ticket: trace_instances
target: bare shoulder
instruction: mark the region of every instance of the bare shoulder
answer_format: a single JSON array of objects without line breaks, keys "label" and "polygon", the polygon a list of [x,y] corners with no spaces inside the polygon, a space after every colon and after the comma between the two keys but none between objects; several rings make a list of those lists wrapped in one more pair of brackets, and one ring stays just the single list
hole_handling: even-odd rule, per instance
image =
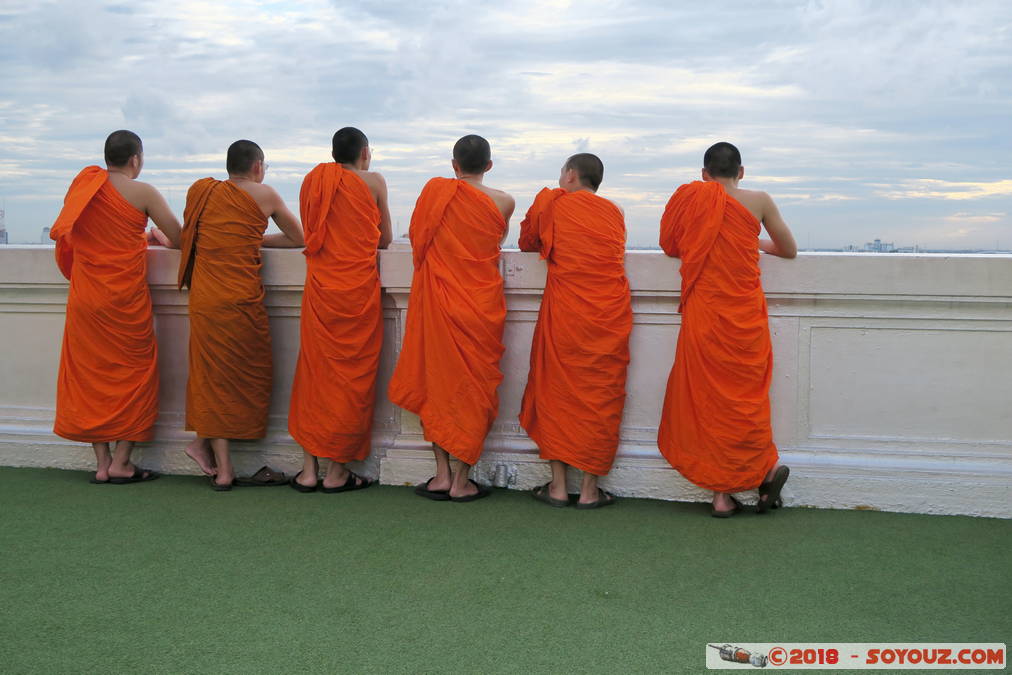
[{"label": "bare shoulder", "polygon": [[127,177],[121,174],[115,173],[111,173],[109,180],[110,182],[120,195],[140,211],[147,211],[148,207],[158,193],[151,185]]},{"label": "bare shoulder", "polygon": [[372,171],[356,171],[357,175],[375,192],[386,187],[386,182],[381,173]]},{"label": "bare shoulder", "polygon": [[755,190],[749,190],[737,188],[728,192],[731,196],[750,211],[757,219],[762,220],[772,204],[772,200],[766,192]]},{"label": "bare shoulder", "polygon": [[513,197],[504,191],[486,186],[482,186],[490,197],[498,204],[505,206],[515,206],[515,201]]}]

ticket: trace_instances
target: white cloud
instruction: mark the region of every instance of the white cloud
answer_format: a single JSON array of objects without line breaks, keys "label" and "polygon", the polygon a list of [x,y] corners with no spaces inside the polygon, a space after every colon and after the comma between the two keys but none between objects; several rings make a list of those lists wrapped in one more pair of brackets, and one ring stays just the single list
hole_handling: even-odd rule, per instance
[{"label": "white cloud", "polygon": [[[360,126],[375,145],[374,167],[388,177],[394,221],[406,227],[417,192],[430,174],[448,174],[451,143],[463,133],[482,133],[492,142],[495,166],[487,181],[516,193],[519,219],[540,186],[554,184],[564,157],[581,149],[602,155],[607,171],[602,190],[626,208],[631,244],[653,245],[662,206],[678,184],[698,178],[703,150],[715,140],[730,140],[743,149],[747,187],[768,190],[812,247],[862,242],[873,238],[948,243],[958,231],[967,247],[978,246],[1009,221],[985,219],[1012,211],[1012,190],[1006,177],[1009,143],[1005,126],[1012,110],[1011,6],[1007,2],[833,3],[788,0],[770,4],[692,5],[645,0],[522,0],[497,3],[433,2],[267,2],[259,0],[81,3],[9,0],[0,7],[0,61],[4,66],[5,100],[0,103],[0,196],[7,202],[7,224],[15,238],[30,239],[56,215],[66,185],[83,164],[100,162],[103,137],[114,128],[132,128],[146,140],[145,179],[166,191],[178,211],[187,183],[204,175],[222,175],[226,146],[241,136],[262,144],[272,164],[269,180],[293,203],[304,171],[329,157],[330,136],[342,125]],[[988,206],[955,224],[939,205],[952,200]]]}]

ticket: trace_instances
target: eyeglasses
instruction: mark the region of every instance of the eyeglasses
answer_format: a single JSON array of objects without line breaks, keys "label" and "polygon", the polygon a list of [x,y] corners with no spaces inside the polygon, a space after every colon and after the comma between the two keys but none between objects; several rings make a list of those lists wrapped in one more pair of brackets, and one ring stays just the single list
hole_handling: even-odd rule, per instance
[{"label": "eyeglasses", "polygon": [[263,168],[265,174],[271,165],[265,161],[263,163]]}]

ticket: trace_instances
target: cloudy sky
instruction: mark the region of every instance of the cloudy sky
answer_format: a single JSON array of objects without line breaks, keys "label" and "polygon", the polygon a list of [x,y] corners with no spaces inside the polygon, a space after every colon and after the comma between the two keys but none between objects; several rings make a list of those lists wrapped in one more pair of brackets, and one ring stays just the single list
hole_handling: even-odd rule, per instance
[{"label": "cloudy sky", "polygon": [[703,152],[712,142],[728,139],[743,150],[747,186],[772,193],[802,247],[838,247],[879,238],[902,245],[942,248],[1012,248],[1012,4],[1005,0],[965,2],[671,2],[667,0],[477,2],[380,0],[367,2],[225,0],[220,2],[133,0],[122,2],[3,0],[0,11],[0,195],[12,241],[38,241],[40,230],[55,219],[68,183],[80,167],[101,161],[103,138],[117,127],[135,130],[145,141],[146,166],[141,178],[161,189],[180,216],[187,185],[206,175],[224,178],[224,150],[239,137],[257,141],[271,164],[268,179],[294,207],[304,173],[329,157],[330,137],[342,125],[361,127],[374,146],[373,168],[387,176],[396,234],[406,231],[415,197],[428,177],[448,174],[452,142],[465,133],[479,133],[491,141],[495,165],[485,182],[515,194],[518,209],[509,242],[515,242],[519,221],[540,187],[555,184],[563,159],[577,151],[596,152],[607,166],[601,193],[625,206],[631,245],[654,246],[662,207],[677,185],[697,178]]}]

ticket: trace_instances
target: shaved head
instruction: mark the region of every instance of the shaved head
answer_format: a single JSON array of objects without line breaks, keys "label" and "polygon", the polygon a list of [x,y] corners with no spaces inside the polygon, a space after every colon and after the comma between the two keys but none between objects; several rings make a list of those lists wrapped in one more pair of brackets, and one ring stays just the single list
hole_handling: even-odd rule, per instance
[{"label": "shaved head", "polygon": [[357,161],[361,153],[362,149],[368,147],[368,140],[365,134],[357,128],[351,127],[344,127],[336,132],[333,137],[332,144],[332,155],[336,163],[347,164],[352,164]]},{"label": "shaved head", "polygon": [[227,171],[230,175],[241,175],[249,173],[256,161],[263,161],[264,157],[262,149],[254,142],[247,140],[238,140],[229,146],[227,153],[226,165]]},{"label": "shaved head", "polygon": [[106,164],[111,167],[124,167],[133,156],[142,154],[143,148],[140,137],[132,131],[126,130],[118,130],[111,133],[105,141],[104,154]]},{"label": "shaved head", "polygon": [[463,172],[470,174],[483,173],[491,159],[491,153],[490,146],[487,140],[480,136],[471,134],[460,138],[455,144],[453,150],[453,158]]},{"label": "shaved head", "polygon": [[709,148],[704,155],[704,167],[712,177],[737,178],[742,162],[739,150],[732,144],[725,142],[718,142]]},{"label": "shaved head", "polygon": [[603,180],[604,170],[603,162],[595,155],[588,153],[580,153],[572,156],[567,160],[563,168],[564,171],[572,169],[576,172],[582,185],[596,191]]}]

